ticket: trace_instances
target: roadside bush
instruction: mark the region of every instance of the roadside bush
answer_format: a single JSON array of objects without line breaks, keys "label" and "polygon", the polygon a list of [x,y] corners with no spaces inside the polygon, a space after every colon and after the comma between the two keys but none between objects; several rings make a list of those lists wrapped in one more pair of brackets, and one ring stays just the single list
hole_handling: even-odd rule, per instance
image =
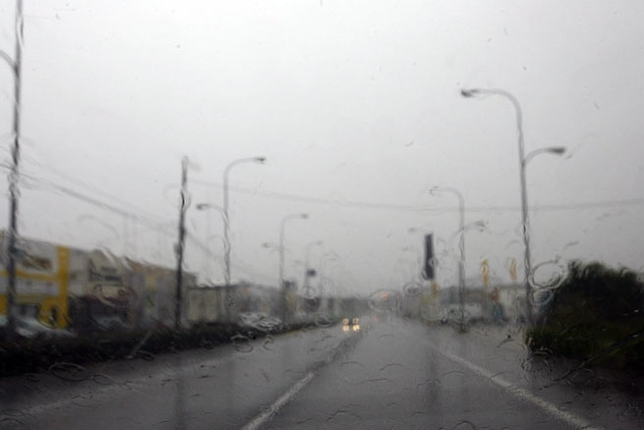
[{"label": "roadside bush", "polygon": [[[266,333],[256,329],[251,329],[228,324],[216,324],[191,327],[177,330],[170,328],[159,328],[147,331],[104,333],[94,335],[69,338],[39,339],[18,339],[10,343],[0,342],[0,377],[21,374],[29,372],[49,372],[52,366],[79,366],[109,360],[117,360],[139,358],[152,361],[157,354],[193,349],[212,349],[218,345],[231,343],[243,348],[253,339],[266,336]],[[313,326],[309,323],[289,325],[270,334],[278,334]]]},{"label": "roadside bush", "polygon": [[624,268],[614,269],[596,262],[586,264],[578,261],[574,261],[569,264],[568,275],[561,286],[555,290],[551,301],[543,311],[543,318],[540,324],[529,329],[526,334],[526,341],[532,351],[545,350],[556,355],[580,359],[592,364],[599,364],[614,367],[644,367],[644,287],[635,272]]}]

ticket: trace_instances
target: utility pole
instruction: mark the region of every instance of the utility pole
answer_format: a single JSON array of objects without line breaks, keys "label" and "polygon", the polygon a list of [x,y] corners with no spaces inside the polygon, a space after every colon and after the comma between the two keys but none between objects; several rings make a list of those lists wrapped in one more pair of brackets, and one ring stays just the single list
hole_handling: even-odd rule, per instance
[{"label": "utility pole", "polygon": [[175,329],[179,329],[181,325],[182,290],[182,278],[183,272],[182,267],[183,263],[185,236],[185,214],[187,207],[187,176],[188,158],[184,156],[182,160],[181,187],[180,218],[179,216],[179,236],[178,243],[175,250],[177,254],[176,288],[175,301]]},{"label": "utility pole", "polygon": [[8,341],[15,337],[15,323],[14,306],[16,291],[16,263],[18,227],[17,228],[19,167],[20,153],[20,120],[21,98],[21,74],[22,54],[21,50],[23,35],[23,7],[22,0],[17,0],[16,4],[15,33],[15,56],[13,60],[4,52],[0,50],[0,56],[8,63],[12,70],[14,78],[14,95],[13,132],[14,142],[12,150],[12,164],[9,176],[10,208],[10,216],[8,236],[8,263],[7,308],[7,330],[6,337]]}]

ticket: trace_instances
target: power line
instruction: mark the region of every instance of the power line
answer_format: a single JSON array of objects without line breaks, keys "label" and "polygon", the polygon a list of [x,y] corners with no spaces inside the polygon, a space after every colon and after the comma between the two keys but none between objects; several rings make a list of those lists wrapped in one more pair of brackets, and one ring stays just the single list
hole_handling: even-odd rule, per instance
[{"label": "power line", "polygon": [[147,225],[160,232],[168,233],[166,230],[170,227],[169,223],[162,223],[154,220],[144,215],[134,213],[104,202],[71,189],[57,184],[50,181],[32,177],[31,179],[46,185],[59,192],[93,205],[122,216]]},{"label": "power line", "polygon": [[[431,207],[422,207],[418,206],[348,200],[327,199],[261,190],[257,190],[240,187],[229,187],[232,191],[237,193],[275,199],[336,206],[385,210],[394,210],[420,212],[451,212],[460,210],[457,206]],[[146,215],[138,214],[105,202],[49,180],[42,179],[22,172],[22,178],[43,184],[61,193],[146,225],[154,230],[174,238],[174,222],[169,221],[164,223],[157,221]],[[562,204],[536,205],[531,206],[530,210],[551,211],[576,210],[635,206],[644,206],[644,199],[640,198],[631,199],[593,202],[589,202]],[[468,206],[467,212],[520,211],[520,206]],[[198,180],[194,180],[190,182],[211,187],[221,187],[221,184],[214,183]],[[0,168],[7,169],[8,165],[0,164]],[[191,236],[191,240],[197,242],[195,238]],[[118,199],[121,204],[126,201]]]},{"label": "power line", "polygon": [[[420,212],[443,212],[458,211],[458,207],[447,207],[433,208],[385,203],[378,203],[362,201],[327,199],[261,190],[256,190],[240,187],[229,187],[234,192],[274,199],[337,206],[384,210],[394,210]],[[151,217],[138,213],[138,214],[105,202],[49,180],[39,178],[23,173],[21,180],[43,184],[56,191],[145,225],[167,236],[175,238],[174,221],[163,223],[156,221]],[[577,210],[632,206],[644,206],[644,198],[632,199],[564,204],[536,205],[530,207],[534,210],[548,211]],[[520,206],[476,206],[467,208],[468,212],[515,211],[521,211]],[[218,257],[192,234],[189,231],[186,238],[213,259]],[[261,274],[248,266],[236,264],[237,268],[251,277],[269,279],[265,274]],[[222,187],[221,185],[198,180],[193,180],[192,182],[202,185]],[[121,199],[114,199],[131,207],[133,206]],[[26,183],[29,188],[39,188],[32,184]],[[0,164],[0,168],[7,168],[8,166]]]},{"label": "power line", "polygon": [[[135,214],[109,204],[103,202],[74,190],[68,188],[40,178],[28,177],[28,179],[45,184],[58,191],[72,197],[115,213],[147,225],[157,231],[173,238],[175,237],[174,231],[170,231],[174,225],[174,221],[171,226],[169,223],[163,224],[155,221],[147,217]],[[213,259],[219,259],[219,256],[213,252],[203,243],[196,238],[192,233],[188,231],[185,237],[203,252]],[[236,264],[238,269],[255,278],[260,278],[269,279],[269,277],[243,265]]]},{"label": "power line", "polygon": [[[319,204],[369,209],[394,210],[417,212],[454,212],[459,210],[459,206],[428,207],[424,206],[405,205],[390,203],[380,203],[363,201],[328,199],[276,192],[271,191],[250,189],[242,187],[228,187],[236,193],[290,201]],[[640,198],[631,199],[607,201],[541,205],[531,205],[530,210],[543,210],[547,211],[603,208],[633,206],[644,206],[644,199]],[[521,206],[467,206],[466,212],[514,211],[521,211]],[[210,187],[223,187],[220,184],[197,180],[192,180],[193,183]]]},{"label": "power line", "polygon": [[[363,209],[390,210],[413,212],[455,212],[460,209],[456,206],[450,206],[434,207],[351,200],[328,199],[317,197],[312,197],[266,190],[251,189],[243,187],[229,186],[229,190],[237,193],[279,200]],[[592,202],[571,203],[563,204],[531,205],[529,210],[536,211],[553,211],[572,210],[595,209],[621,207],[644,206],[644,198]],[[143,223],[154,224],[150,217],[146,220],[140,216],[106,203],[100,202],[95,198],[84,196],[78,192],[50,181],[46,181],[53,187],[57,188],[62,192],[79,198],[89,203],[94,203],[101,207],[115,212]],[[36,164],[46,167],[59,176],[83,186],[93,192],[99,193],[106,197],[141,213],[143,212],[130,203],[94,187],[79,179],[42,164],[34,159],[30,159]],[[521,206],[505,205],[498,205],[494,206],[470,206],[466,208],[466,212],[492,212],[496,211],[515,212],[521,211]],[[195,179],[191,179],[191,183],[209,187],[223,189],[223,184]],[[31,176],[31,180],[45,181]],[[5,165],[0,165],[1,168],[9,168]],[[168,228],[162,224],[162,229]]]},{"label": "power line", "polygon": [[118,203],[119,205],[128,207],[132,210],[143,213],[143,211],[130,202],[109,193],[104,190],[92,185],[86,181],[77,178],[69,174],[60,171],[49,165],[41,163],[32,157],[29,160],[42,167],[52,172],[59,177],[85,189],[92,193],[101,195],[106,198]]}]

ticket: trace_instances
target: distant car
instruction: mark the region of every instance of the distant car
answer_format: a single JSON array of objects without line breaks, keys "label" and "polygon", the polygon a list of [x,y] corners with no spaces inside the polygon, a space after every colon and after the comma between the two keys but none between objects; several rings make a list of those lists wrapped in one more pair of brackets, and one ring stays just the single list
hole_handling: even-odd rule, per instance
[{"label": "distant car", "polygon": [[[57,329],[49,327],[39,321],[35,317],[17,316],[15,322],[15,332],[20,337],[28,339],[41,339],[63,337],[74,337],[73,333],[64,329]],[[0,316],[0,332],[6,333],[8,322],[7,316]]]},{"label": "distant car", "polygon": [[342,323],[343,331],[347,332],[352,330],[355,331],[359,331],[360,329],[360,318],[355,316],[353,317],[347,317],[343,318]]},{"label": "distant car", "polygon": [[453,323],[457,323],[461,321],[461,313],[459,309],[454,308],[450,308],[442,313],[440,317],[440,320],[441,324]]},{"label": "distant car", "polygon": [[239,321],[240,325],[248,327],[252,326],[262,318],[262,314],[253,312],[243,312],[239,314]]},{"label": "distant car", "polygon": [[355,317],[349,318],[350,317],[345,317],[342,322],[344,326],[345,325],[357,325],[360,323],[360,319],[359,317]]},{"label": "distant car", "polygon": [[123,331],[131,329],[131,325],[121,317],[117,315],[102,315],[102,316],[93,317],[92,321],[96,330],[103,332],[108,332]]},{"label": "distant car", "polygon": [[243,327],[252,328],[256,329],[262,332],[269,333],[278,331],[282,329],[282,321],[278,318],[267,315],[263,313],[253,312],[244,312],[239,314],[239,325]]}]

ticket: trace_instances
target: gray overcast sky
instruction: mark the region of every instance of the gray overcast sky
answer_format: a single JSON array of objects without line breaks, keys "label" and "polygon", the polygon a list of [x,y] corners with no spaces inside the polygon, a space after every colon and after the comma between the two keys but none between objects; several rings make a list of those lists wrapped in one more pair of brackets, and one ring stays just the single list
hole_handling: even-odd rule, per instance
[{"label": "gray overcast sky", "polygon": [[[532,160],[527,169],[534,265],[557,257],[601,260],[642,270],[644,151],[641,115],[644,110],[644,3],[629,1],[301,1],[25,1],[23,67],[23,180],[20,231],[24,235],[82,247],[106,246],[116,253],[172,266],[181,158],[190,157],[189,186],[192,203],[187,215],[190,234],[216,254],[214,265],[195,241],[188,242],[188,269],[221,282],[221,241],[206,236],[223,234],[217,212],[197,212],[195,203],[222,203],[222,172],[233,159],[260,155],[268,158],[266,165],[242,164],[231,170],[231,224],[233,243],[233,277],[271,283],[277,278],[277,254],[260,244],[278,241],[278,225],[285,214],[307,212],[311,219],[289,221],[287,231],[288,274],[294,274],[308,244],[322,239],[324,246],[311,248],[312,263],[333,250],[341,259],[327,269],[348,292],[398,287],[409,278],[416,255],[403,247],[421,248],[421,235],[407,233],[411,226],[434,232],[441,257],[438,282],[444,286],[454,282],[458,222],[455,195],[429,196],[432,186],[451,186],[464,193],[467,222],[486,220],[488,229],[467,233],[467,276],[477,278],[481,259],[489,258],[493,275],[508,281],[508,259],[521,260],[520,197],[516,128],[513,106],[500,96],[466,100],[459,95],[461,87],[502,88],[519,98],[523,110],[526,153],[543,146],[567,146],[566,156],[542,155]],[[12,79],[8,66],[0,70],[0,134],[4,163],[10,160]],[[13,1],[0,3],[0,50],[13,54]],[[165,229],[129,219],[53,188],[52,183],[163,225]],[[367,201],[383,207],[338,204]],[[8,214],[8,200],[0,201],[0,213]]]}]

